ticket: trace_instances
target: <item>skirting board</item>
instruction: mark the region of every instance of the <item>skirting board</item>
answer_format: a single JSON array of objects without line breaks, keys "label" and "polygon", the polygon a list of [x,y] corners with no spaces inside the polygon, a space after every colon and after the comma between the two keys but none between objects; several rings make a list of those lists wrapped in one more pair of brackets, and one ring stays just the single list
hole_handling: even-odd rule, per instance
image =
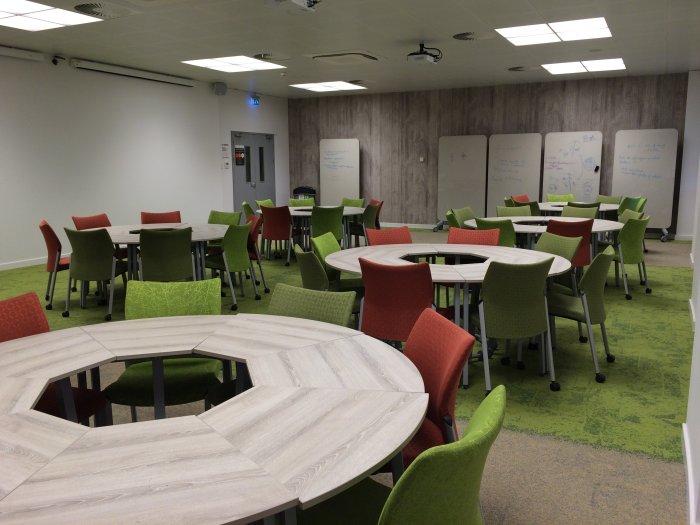
[{"label": "skirting board", "polygon": [[682,427],[683,446],[685,467],[686,467],[688,492],[688,513],[690,525],[699,525],[697,519],[697,509],[696,492],[695,488],[696,484],[692,470],[690,469],[691,459],[690,440],[688,434],[688,426],[683,422]]},{"label": "skirting board", "polygon": [[[47,256],[35,258],[15,261],[0,262],[0,270],[7,270],[15,268],[25,267],[30,266],[41,264],[45,264],[47,260]],[[62,256],[69,255],[67,254],[62,254]]]}]

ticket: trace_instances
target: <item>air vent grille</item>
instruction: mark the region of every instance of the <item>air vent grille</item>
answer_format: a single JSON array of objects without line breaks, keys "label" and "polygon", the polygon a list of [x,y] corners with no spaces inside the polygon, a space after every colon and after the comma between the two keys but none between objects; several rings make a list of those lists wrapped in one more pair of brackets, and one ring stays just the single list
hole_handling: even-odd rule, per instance
[{"label": "air vent grille", "polygon": [[134,13],[134,11],[125,7],[115,5],[104,2],[97,2],[93,3],[86,3],[75,5],[73,10],[90,16],[94,16],[103,19],[111,19],[123,17]]}]

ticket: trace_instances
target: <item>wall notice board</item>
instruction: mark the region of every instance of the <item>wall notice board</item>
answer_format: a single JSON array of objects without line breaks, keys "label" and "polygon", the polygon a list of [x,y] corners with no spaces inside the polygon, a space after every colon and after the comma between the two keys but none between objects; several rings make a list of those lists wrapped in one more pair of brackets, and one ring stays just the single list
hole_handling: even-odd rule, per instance
[{"label": "wall notice board", "polygon": [[359,139],[321,139],[320,144],[320,205],[338,206],[344,197],[353,198],[360,198],[360,156]]},{"label": "wall notice board", "polygon": [[438,147],[438,176],[437,209],[438,219],[444,220],[446,211],[453,208],[471,207],[475,214],[480,217],[485,215],[486,181],[487,149],[487,137],[483,135],[471,135],[467,136],[444,136],[439,138]]},{"label": "wall notice board", "polygon": [[675,181],[678,140],[678,133],[676,129],[648,129],[646,130],[621,130],[616,133],[613,168],[612,191],[613,195],[632,196],[642,196],[649,199],[644,212],[651,217],[649,228],[670,228],[673,216],[673,197]]},{"label": "wall notice board", "polygon": [[572,193],[576,201],[587,202],[593,202],[598,194],[600,186],[600,172],[602,145],[602,133],[598,131],[582,131],[580,132],[557,132],[547,133],[545,137],[542,190],[542,199],[546,200],[547,194],[565,194]]},{"label": "wall notice board", "polygon": [[487,216],[496,216],[496,206],[504,206],[504,197],[526,194],[533,200],[539,200],[542,136],[538,133],[529,133],[525,134],[501,134],[491,135],[489,141]]}]

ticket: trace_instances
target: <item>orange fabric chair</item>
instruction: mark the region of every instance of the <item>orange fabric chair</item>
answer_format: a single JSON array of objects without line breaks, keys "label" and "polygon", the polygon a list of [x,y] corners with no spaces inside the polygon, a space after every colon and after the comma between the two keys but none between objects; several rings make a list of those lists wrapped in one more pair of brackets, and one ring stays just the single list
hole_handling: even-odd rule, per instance
[{"label": "orange fabric chair", "polygon": [[500,229],[476,230],[461,228],[450,228],[448,232],[448,244],[470,244],[492,246],[497,246],[499,242]]},{"label": "orange fabric chair", "polygon": [[106,213],[104,213],[91,216],[71,216],[77,231],[88,229],[107,227],[111,226],[111,223]]},{"label": "orange fabric chair", "polygon": [[420,453],[429,448],[456,441],[458,435],[455,423],[454,410],[461,371],[471,352],[475,341],[473,336],[461,328],[430,309],[424,309],[408,336],[403,354],[410,359],[420,372],[424,382],[425,390],[429,395],[426,417],[416,434],[403,450],[404,465],[408,466]]},{"label": "orange fabric chair", "polygon": [[270,258],[271,241],[282,241],[287,242],[287,255],[286,266],[289,266],[292,241],[292,217],[288,206],[271,207],[261,206],[263,219],[262,234],[263,244],[267,240],[266,253],[266,259]]},{"label": "orange fabric chair", "polygon": [[572,266],[576,268],[587,266],[591,263],[591,241],[592,229],[594,222],[592,218],[586,220],[567,222],[564,221],[550,220],[547,225],[546,231],[553,234],[568,237],[582,237],[579,247],[574,257],[571,262]]},{"label": "orange fabric chair", "polygon": [[148,224],[171,223],[181,223],[181,215],[179,210],[175,211],[169,212],[141,212],[141,224]]},{"label": "orange fabric chair", "polygon": [[429,264],[423,263],[395,266],[376,263],[361,258],[359,259],[365,291],[361,309],[360,330],[366,334],[379,339],[399,342],[406,341],[413,326],[424,309],[432,307],[432,281]]},{"label": "orange fabric chair", "polygon": [[51,310],[56,280],[57,273],[61,271],[68,270],[70,265],[70,256],[61,256],[62,248],[61,242],[52,227],[43,219],[39,224],[40,230],[44,238],[47,249],[47,262],[46,269],[49,274],[45,299],[48,303],[46,305],[46,310]]},{"label": "orange fabric chair", "polygon": [[511,199],[516,202],[527,203],[531,202],[530,201],[530,197],[526,194],[522,194],[524,195],[512,196],[511,195]]},{"label": "orange fabric chair", "polygon": [[[49,326],[40,304],[38,296],[34,293],[28,293],[6,300],[0,301],[0,342],[6,341],[48,332]],[[95,414],[109,403],[99,390],[94,390],[72,387],[78,420],[86,424],[90,416]],[[50,383],[37,403],[34,409],[62,418],[63,409],[60,395],[55,383]]]},{"label": "orange fabric chair", "polygon": [[408,244],[413,243],[409,228],[406,225],[401,227],[381,230],[375,229],[366,229],[367,244],[371,246],[379,245],[398,244]]},{"label": "orange fabric chair", "polygon": [[381,209],[384,203],[384,201],[383,200],[371,199],[369,202],[370,205],[373,205],[378,207],[376,217],[375,219],[376,229],[381,229],[380,222],[380,215]]}]

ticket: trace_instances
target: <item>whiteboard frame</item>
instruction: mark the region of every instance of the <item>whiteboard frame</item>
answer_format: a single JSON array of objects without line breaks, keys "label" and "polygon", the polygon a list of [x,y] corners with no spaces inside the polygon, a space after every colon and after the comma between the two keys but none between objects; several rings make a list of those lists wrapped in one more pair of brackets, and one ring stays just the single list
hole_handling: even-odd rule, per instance
[{"label": "whiteboard frame", "polygon": [[485,212],[488,139],[486,135],[462,135],[458,136],[440,136],[438,142],[438,174],[437,197],[437,215],[439,220],[444,220],[446,212],[451,209],[469,206],[477,216],[484,216]]},{"label": "whiteboard frame", "polygon": [[[359,139],[355,138],[348,139],[320,139],[319,150],[320,177],[319,181],[320,205],[333,206],[339,206],[344,197],[351,198],[360,198],[360,148]],[[333,155],[332,159],[328,155]]]}]

